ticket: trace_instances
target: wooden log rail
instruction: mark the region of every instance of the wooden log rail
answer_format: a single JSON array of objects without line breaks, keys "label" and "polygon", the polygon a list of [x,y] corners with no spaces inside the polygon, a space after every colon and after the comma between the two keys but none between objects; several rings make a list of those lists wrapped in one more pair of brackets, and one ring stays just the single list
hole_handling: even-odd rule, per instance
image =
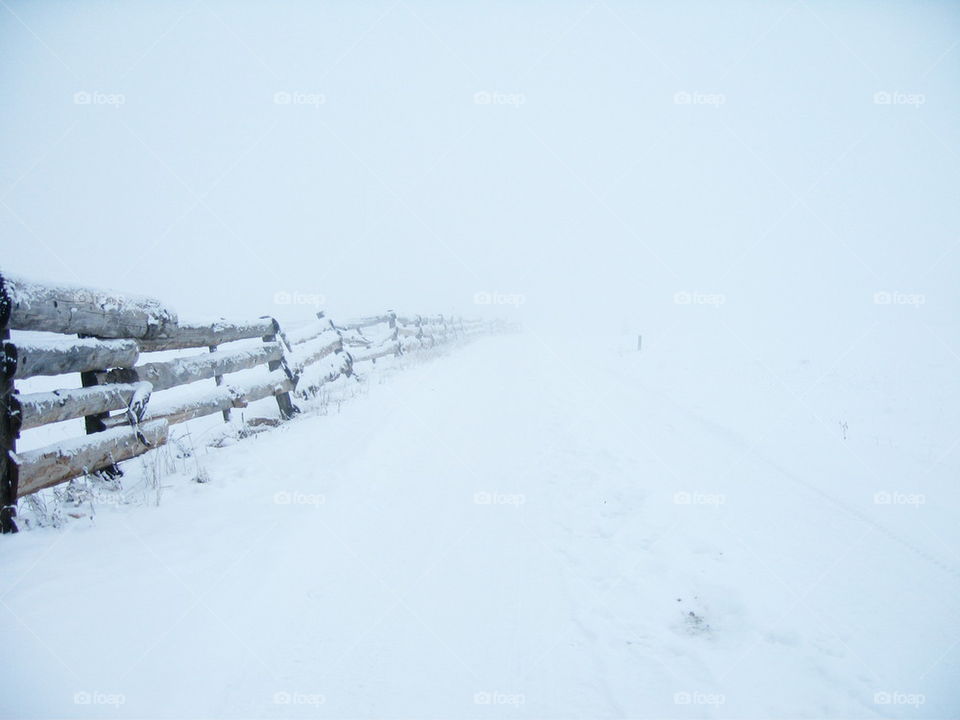
[{"label": "wooden log rail", "polygon": [[[0,275],[0,526],[3,532],[15,532],[17,498],[108,468],[167,442],[169,426],[219,412],[229,421],[229,411],[272,396],[276,398],[283,420],[298,412],[291,395],[307,399],[338,377],[356,377],[354,365],[490,331],[492,324],[447,316],[397,316],[393,311],[336,323],[319,312],[315,319],[286,333],[272,316],[245,321],[184,322],[160,300],[96,289],[39,283],[21,278]],[[15,451],[20,431],[86,417],[88,434],[27,452]],[[56,376],[80,373],[83,387],[19,394],[14,382],[38,376]],[[143,361],[143,353],[200,348],[197,354],[165,360]],[[216,384],[167,397],[164,391],[213,379]],[[49,335],[13,342],[9,331],[40,331]],[[310,367],[310,379],[298,390],[299,377]]]},{"label": "wooden log rail", "polygon": [[129,408],[131,401],[139,389],[143,395],[144,389],[148,398],[153,389],[149,383],[130,383],[128,384],[113,384],[75,389],[66,389],[21,395],[17,399],[20,405],[22,424],[21,429],[24,430],[52,423]]},{"label": "wooden log rail", "polygon": [[[194,397],[169,401],[158,401],[150,404],[144,416],[144,420],[165,419],[171,424],[175,424],[232,408],[242,408],[257,400],[293,391],[296,385],[281,369],[267,372],[245,383],[232,384],[228,383],[210,389]],[[120,427],[127,423],[123,416],[110,417],[106,422],[107,428]]]},{"label": "wooden log rail", "polygon": [[271,342],[259,347],[244,349],[228,352],[209,353],[140,365],[130,370],[120,369],[99,372],[95,374],[99,384],[129,381],[132,376],[139,380],[151,382],[154,390],[158,391],[255,367],[259,365],[281,360],[283,356],[283,350],[277,342]]},{"label": "wooden log rail", "polygon": [[168,425],[164,419],[142,425],[140,431],[147,444],[142,442],[133,429],[119,428],[72,440],[21,454],[13,453],[13,459],[19,470],[19,483],[18,498],[57,484],[77,476],[77,468],[82,470],[81,474],[142,454],[152,448],[163,444],[167,441]]},{"label": "wooden log rail", "polygon": [[139,346],[135,340],[120,340],[74,339],[67,342],[56,340],[30,341],[17,343],[17,364],[14,377],[20,379],[37,376],[52,376],[75,372],[94,371],[104,367],[119,368],[129,368],[135,365],[139,356]]},{"label": "wooden log rail", "polygon": [[303,326],[285,332],[287,340],[291,345],[301,344],[314,339],[325,333],[334,333],[339,336],[340,332],[336,327],[331,320],[325,318],[322,311],[317,314],[317,319]]},{"label": "wooden log rail", "polygon": [[5,280],[7,292],[11,301],[10,328],[15,329],[26,329],[66,334],[82,334],[105,338],[134,338],[143,339],[161,336],[177,325],[177,315],[159,301],[151,298],[136,297],[108,291],[62,285],[46,285],[15,277],[7,276]]},{"label": "wooden log rail", "polygon": [[141,350],[145,352],[202,347],[218,346],[224,343],[245,339],[258,338],[278,332],[279,326],[272,317],[265,317],[245,323],[235,323],[224,320],[219,320],[209,324],[192,323],[179,325],[169,331],[162,337],[143,338],[138,340]]},{"label": "wooden log rail", "polygon": [[334,353],[340,353],[343,349],[343,340],[337,333],[324,333],[295,347],[293,355],[295,366],[299,371]]}]

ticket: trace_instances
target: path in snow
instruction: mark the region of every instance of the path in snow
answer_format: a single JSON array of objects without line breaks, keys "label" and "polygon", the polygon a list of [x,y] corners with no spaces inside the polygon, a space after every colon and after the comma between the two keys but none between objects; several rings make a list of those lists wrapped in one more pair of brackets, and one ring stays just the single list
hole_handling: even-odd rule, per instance
[{"label": "path in snow", "polygon": [[944,717],[956,711],[956,652],[951,657],[958,580],[953,558],[868,502],[877,478],[853,488],[832,450],[802,455],[825,442],[806,426],[789,427],[804,453],[792,456],[671,399],[636,355],[605,353],[519,336],[487,339],[372,384],[369,394],[344,405],[340,415],[302,417],[280,429],[203,456],[212,482],[199,486],[174,477],[161,507],[101,509],[96,520],[4,538],[2,558],[3,648],[16,648],[0,683],[0,715],[7,717],[631,717]]}]

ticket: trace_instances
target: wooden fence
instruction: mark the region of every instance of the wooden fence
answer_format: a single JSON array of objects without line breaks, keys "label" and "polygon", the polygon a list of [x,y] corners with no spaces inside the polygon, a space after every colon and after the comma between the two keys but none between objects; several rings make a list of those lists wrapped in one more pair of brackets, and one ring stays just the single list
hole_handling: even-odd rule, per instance
[{"label": "wooden fence", "polygon": [[[285,333],[274,318],[265,316],[246,322],[219,321],[203,324],[180,322],[175,312],[158,300],[93,289],[50,285],[0,275],[0,337],[2,341],[0,403],[0,522],[3,533],[16,532],[16,504],[20,497],[115,465],[167,442],[170,425],[219,412],[229,421],[230,410],[273,395],[282,419],[289,419],[299,412],[293,398],[314,396],[326,384],[342,376],[354,376],[354,366],[503,328],[502,323],[441,316],[398,316],[392,312],[337,324],[319,313],[311,323]],[[84,417],[87,435],[29,451],[15,452],[20,431]],[[17,379],[79,373],[81,387],[22,394],[16,388]],[[141,353],[198,348],[199,354],[141,363]],[[14,343],[10,339],[10,329],[56,333],[45,340]],[[195,392],[164,395],[163,391],[210,379],[214,384],[197,386]],[[261,345],[238,342],[259,338]],[[232,374],[251,370],[237,379]]]}]

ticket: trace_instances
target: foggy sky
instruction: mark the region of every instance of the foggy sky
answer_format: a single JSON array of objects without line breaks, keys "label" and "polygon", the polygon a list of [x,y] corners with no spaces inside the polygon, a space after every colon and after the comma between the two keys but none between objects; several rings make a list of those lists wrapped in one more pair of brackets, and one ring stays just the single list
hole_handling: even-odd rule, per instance
[{"label": "foggy sky", "polygon": [[[919,319],[948,343],[958,304],[960,111],[960,6],[944,2],[569,3],[309,2],[8,2],[0,11],[0,252],[0,268],[24,276],[140,292],[166,300],[184,315],[310,317],[315,307],[274,302],[277,295],[321,296],[325,310],[338,317],[388,309],[505,316],[535,328],[562,324],[640,334],[695,319],[769,343],[823,344],[837,353],[859,333],[882,321],[881,334],[901,335]],[[874,299],[880,293],[923,294],[923,307],[888,307]],[[477,293],[489,293],[494,303],[516,299],[517,305],[476,305]]]}]

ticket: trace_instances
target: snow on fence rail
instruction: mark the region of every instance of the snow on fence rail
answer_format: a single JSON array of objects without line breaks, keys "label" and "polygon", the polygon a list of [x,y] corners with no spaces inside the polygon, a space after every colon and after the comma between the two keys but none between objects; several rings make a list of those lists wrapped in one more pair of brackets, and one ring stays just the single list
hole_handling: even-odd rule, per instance
[{"label": "snow on fence rail", "polygon": [[[166,443],[170,425],[219,412],[229,421],[230,410],[270,396],[276,397],[282,420],[300,412],[290,396],[312,397],[326,384],[342,376],[353,377],[355,365],[434,346],[455,339],[504,328],[501,323],[441,316],[398,316],[392,312],[337,324],[319,313],[313,322],[285,333],[272,316],[244,322],[186,323],[159,300],[96,289],[44,284],[0,275],[0,379],[0,525],[3,533],[16,532],[16,503],[20,497],[114,465]],[[88,435],[27,452],[15,452],[20,431],[83,417]],[[21,395],[14,382],[31,377],[60,375],[80,372],[82,387]],[[197,348],[199,354],[140,364],[140,353]],[[210,379],[216,383],[187,396],[163,397],[162,391]],[[50,340],[10,341],[10,329],[54,333]],[[259,338],[263,344],[221,349],[222,345]],[[252,371],[239,380],[225,377],[241,371]],[[382,326],[379,336],[372,336],[369,329]]]}]

